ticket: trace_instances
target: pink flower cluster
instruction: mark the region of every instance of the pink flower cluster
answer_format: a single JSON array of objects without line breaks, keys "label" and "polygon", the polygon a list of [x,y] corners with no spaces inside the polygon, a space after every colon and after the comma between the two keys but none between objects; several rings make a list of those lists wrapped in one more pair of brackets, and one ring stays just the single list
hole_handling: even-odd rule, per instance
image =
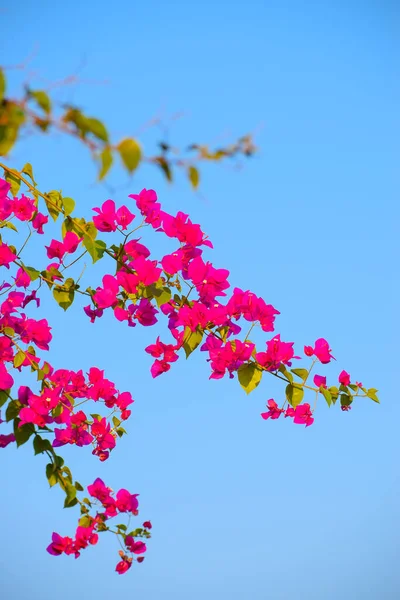
[{"label": "pink flower cluster", "polygon": [[[125,533],[127,526],[116,525],[116,530],[112,530],[109,521],[124,514],[138,516],[138,505],[137,494],[131,494],[125,489],[120,489],[116,494],[98,477],[87,489],[92,501],[87,500],[81,503],[84,515],[80,520],[74,538],[60,536],[56,531],[52,536],[52,541],[47,550],[51,555],[58,556],[62,554],[73,555],[78,558],[82,549],[98,543],[98,532],[113,531],[122,539],[129,556],[124,552],[120,552],[121,561],[117,562],[116,571],[120,574],[125,573],[131,566],[133,561],[142,562],[147,548],[145,543],[140,539],[134,539],[139,536],[149,538],[152,525],[150,521],[145,521],[142,528],[137,529],[129,533]],[[92,516],[88,513],[91,508],[96,506],[100,509]]]},{"label": "pink flower cluster", "polygon": [[314,421],[310,405],[308,403],[300,404],[294,408],[290,406],[285,410],[284,408],[279,408],[276,402],[271,398],[267,403],[268,411],[260,414],[265,421],[270,418],[274,420],[279,418],[283,413],[285,417],[292,417],[294,423],[299,424],[304,424],[306,427],[311,425]]}]

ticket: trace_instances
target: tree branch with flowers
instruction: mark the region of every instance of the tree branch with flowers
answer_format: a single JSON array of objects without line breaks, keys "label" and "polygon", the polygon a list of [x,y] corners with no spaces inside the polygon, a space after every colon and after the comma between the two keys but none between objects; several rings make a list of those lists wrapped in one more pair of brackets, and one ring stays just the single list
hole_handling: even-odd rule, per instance
[{"label": "tree branch with flowers", "polygon": [[[122,391],[95,365],[86,373],[54,365],[48,355],[52,338],[51,327],[46,319],[36,319],[34,315],[44,294],[50,294],[64,312],[73,305],[76,312],[94,324],[107,313],[131,329],[162,324],[164,333],[143,350],[149,357],[149,369],[153,378],[166,374],[175,362],[197,351],[202,352],[210,367],[210,379],[235,378],[247,395],[257,388],[264,377],[271,376],[283,382],[281,399],[269,399],[261,416],[265,420],[283,417],[306,427],[314,422],[317,399],[322,397],[329,406],[339,405],[342,411],[349,411],[357,398],[368,398],[378,403],[377,389],[365,387],[342,369],[336,381],[329,382],[321,369],[334,359],[328,342],[322,337],[298,351],[276,332],[277,309],[251,291],[230,286],[228,269],[216,267],[207,259],[213,245],[200,226],[182,212],[173,215],[165,211],[153,189],[145,189],[128,197],[126,205],[118,206],[110,198],[94,208],[89,215],[77,216],[74,201],[57,190],[46,192],[37,184],[31,163],[18,169],[0,161],[4,176],[0,181],[0,263],[4,279],[0,284],[0,404],[5,417],[0,424],[8,430],[0,435],[0,448],[11,448],[31,442],[34,453],[47,457],[45,471],[50,487],[59,486],[65,494],[64,506],[79,508],[78,525],[73,538],[54,533],[47,549],[50,554],[79,556],[82,550],[98,542],[99,534],[110,533],[116,536],[120,547],[116,571],[121,574],[129,570],[133,562],[143,562],[152,527],[149,520],[139,521],[138,495],[122,488],[115,492],[99,478],[85,488],[77,481],[59,453],[63,446],[70,445],[89,450],[102,462],[108,460],[119,439],[124,436],[134,401],[130,391]],[[153,257],[146,236],[163,236],[166,244],[173,244],[163,256]],[[27,249],[32,242],[44,246],[47,259],[43,264],[31,264]],[[103,266],[101,281],[81,265],[89,258]],[[47,238],[50,219],[61,225],[58,237]],[[259,344],[250,340],[256,332],[263,339]],[[23,386],[15,381],[23,378]]]}]

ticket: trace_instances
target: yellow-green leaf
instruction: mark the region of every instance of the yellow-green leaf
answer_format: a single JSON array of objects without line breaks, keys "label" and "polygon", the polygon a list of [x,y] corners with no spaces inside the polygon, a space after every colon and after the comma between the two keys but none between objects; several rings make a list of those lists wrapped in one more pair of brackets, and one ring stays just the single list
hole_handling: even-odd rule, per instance
[{"label": "yellow-green leaf", "polygon": [[29,90],[29,96],[35,100],[38,105],[45,113],[49,114],[51,111],[51,101],[47,93],[41,90],[37,91],[33,91]]},{"label": "yellow-green leaf", "polygon": [[118,146],[118,150],[124,165],[130,173],[133,173],[138,166],[140,162],[142,154],[141,148],[138,142],[131,138],[125,138]]},{"label": "yellow-green leaf", "polygon": [[198,187],[200,178],[198,169],[195,166],[191,165],[188,169],[188,174],[190,182],[191,183],[193,188],[195,189]]},{"label": "yellow-green leaf", "polygon": [[86,124],[88,132],[92,133],[95,137],[105,142],[108,142],[108,133],[103,123],[99,120],[95,118],[86,118]]},{"label": "yellow-green leaf", "polygon": [[5,95],[6,85],[6,81],[4,75],[4,73],[2,69],[0,69],[0,101],[2,101]]},{"label": "yellow-green leaf", "polygon": [[261,380],[262,376],[262,370],[259,369],[255,363],[248,363],[240,366],[238,370],[238,379],[241,386],[245,391],[248,394],[256,388],[259,384]]},{"label": "yellow-green leaf", "polygon": [[302,388],[298,388],[293,385],[289,384],[286,388],[286,398],[293,408],[295,408],[300,404],[302,400],[304,395],[304,391]]},{"label": "yellow-green leaf", "polygon": [[101,153],[100,156],[101,168],[99,174],[99,180],[101,180],[106,176],[112,165],[113,161],[113,156],[112,151],[110,147],[105,147]]},{"label": "yellow-green leaf", "polygon": [[186,326],[184,334],[183,346],[187,359],[191,353],[198,347],[202,340],[203,336],[203,331],[199,330],[192,332],[190,328]]},{"label": "yellow-green leaf", "polygon": [[22,171],[21,172],[29,176],[35,186],[36,186],[36,182],[34,179],[33,171],[32,166],[30,163],[26,163],[22,169]]},{"label": "yellow-green leaf", "polygon": [[70,215],[73,211],[75,207],[75,202],[72,198],[68,197],[64,197],[62,198],[62,202],[64,209],[64,213],[66,216]]}]

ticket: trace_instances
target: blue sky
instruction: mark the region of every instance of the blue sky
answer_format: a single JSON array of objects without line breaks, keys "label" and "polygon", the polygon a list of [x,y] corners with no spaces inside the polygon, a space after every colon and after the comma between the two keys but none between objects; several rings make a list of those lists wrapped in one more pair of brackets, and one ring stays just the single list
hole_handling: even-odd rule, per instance
[{"label": "blue sky", "polygon": [[[140,494],[142,516],[153,521],[154,533],[145,562],[121,577],[113,573],[118,549],[107,536],[75,562],[69,557],[52,558],[44,551],[53,530],[72,534],[77,513],[61,509],[61,492],[47,489],[42,458],[33,458],[29,447],[1,452],[3,517],[0,574],[4,600],[66,600],[79,590],[89,598],[136,597],[148,600],[218,599],[251,600],[393,600],[400,595],[400,575],[397,566],[400,524],[398,508],[400,439],[398,433],[398,217],[400,138],[399,7],[395,1],[255,2],[113,2],[57,3],[40,1],[2,9],[1,56],[6,66],[20,62],[39,44],[32,68],[47,81],[59,80],[85,64],[80,76],[98,82],[56,91],[60,101],[72,101],[106,122],[115,138],[136,134],[151,117],[184,111],[184,117],[170,125],[171,142],[182,146],[193,141],[220,144],[249,131],[257,131],[258,155],[237,172],[230,165],[204,167],[200,194],[193,194],[183,176],[171,187],[152,169],[142,169],[130,182],[118,168],[109,180],[115,191],[95,183],[96,171],[84,149],[60,136],[27,139],[15,148],[9,162],[19,166],[30,160],[42,189],[61,188],[86,212],[109,197],[120,203],[143,187],[155,187],[167,211],[185,210],[210,236],[216,249],[208,255],[216,266],[231,269],[230,283],[255,292],[282,311],[276,325],[283,338],[301,345],[326,336],[338,361],[329,371],[333,378],[343,367],[368,386],[380,389],[381,406],[360,400],[349,414],[320,405],[313,426],[306,429],[288,422],[265,422],[259,417],[267,399],[284,391],[268,379],[248,398],[235,381],[208,381],[208,365],[197,355],[175,365],[169,374],[151,381],[149,358],[141,349],[156,338],[156,330],[130,330],[105,318],[93,327],[77,309],[64,315],[50,300],[42,308],[54,326],[53,361],[59,366],[87,369],[96,364],[123,389],[131,390],[136,400],[127,436],[106,464],[101,465],[86,451],[74,448],[65,453],[77,479],[88,484],[99,474],[114,488],[125,487]],[[152,128],[140,138],[150,152],[161,133]],[[10,71],[10,89],[16,93],[24,74]],[[153,237],[148,241],[157,252],[163,245]]]}]

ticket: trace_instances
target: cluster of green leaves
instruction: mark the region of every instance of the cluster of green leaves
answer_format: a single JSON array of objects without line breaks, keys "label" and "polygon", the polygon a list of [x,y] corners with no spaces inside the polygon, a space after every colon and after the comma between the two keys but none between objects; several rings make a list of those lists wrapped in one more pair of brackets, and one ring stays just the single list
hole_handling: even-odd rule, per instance
[{"label": "cluster of green leaves", "polygon": [[128,173],[132,175],[142,163],[154,164],[163,174],[169,183],[174,179],[174,170],[178,168],[184,171],[193,189],[197,189],[200,182],[200,173],[197,165],[201,161],[219,161],[240,156],[251,157],[256,151],[251,135],[243,136],[233,144],[213,150],[206,145],[190,144],[183,153],[164,141],[159,143],[157,152],[148,156],[144,155],[140,141],[132,137],[126,137],[116,143],[112,142],[107,128],[103,122],[87,114],[76,106],[70,105],[56,106],[47,91],[26,86],[20,100],[12,100],[6,97],[6,82],[4,71],[0,69],[0,156],[7,156],[18,140],[20,134],[25,126],[32,126],[42,133],[58,130],[79,140],[87,146],[98,164],[98,179],[102,180],[107,176],[117,157]]}]

